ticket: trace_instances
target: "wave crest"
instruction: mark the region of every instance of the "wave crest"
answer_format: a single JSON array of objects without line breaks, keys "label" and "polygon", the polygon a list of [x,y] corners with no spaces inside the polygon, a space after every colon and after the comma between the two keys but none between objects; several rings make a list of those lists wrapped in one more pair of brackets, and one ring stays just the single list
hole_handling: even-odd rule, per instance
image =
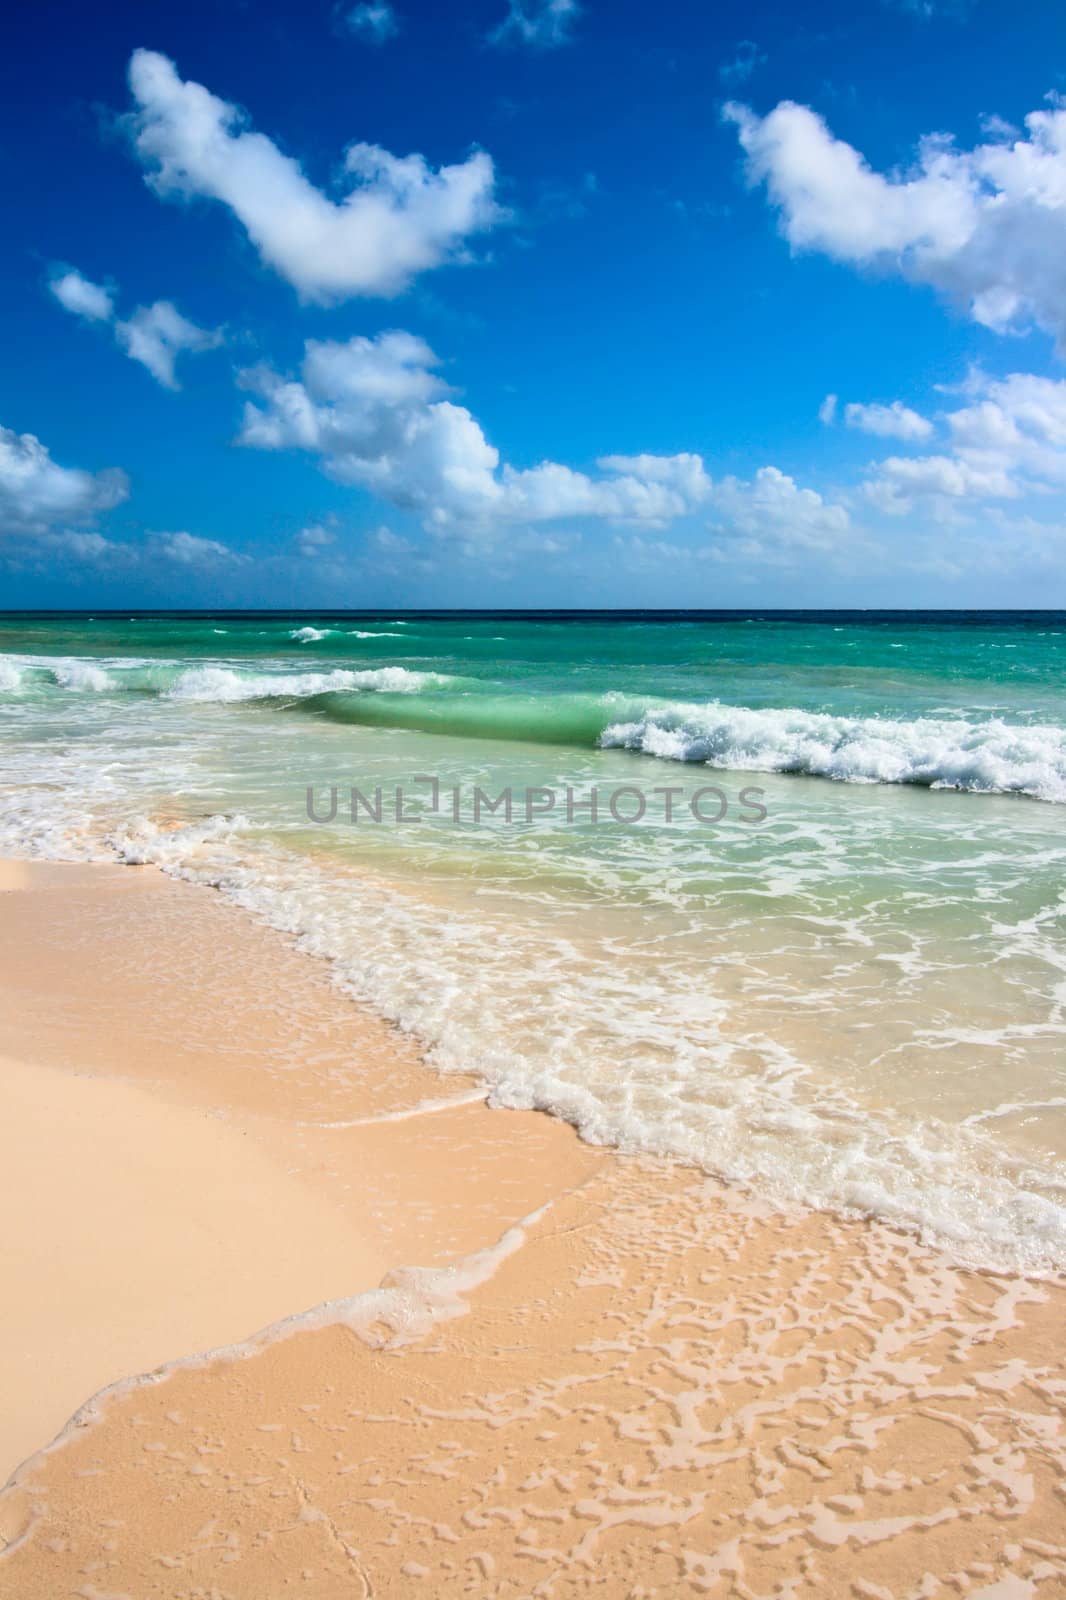
[{"label": "wave crest", "polygon": [[165,692],[165,698],[186,701],[216,701],[220,703],[279,698],[306,698],[330,693],[367,692],[414,694],[427,687],[442,687],[451,681],[446,675],[433,672],[419,672],[396,666],[364,669],[336,669],[325,672],[274,673],[244,672],[228,667],[205,666],[186,669]]},{"label": "wave crest", "polygon": [[320,710],[334,720],[468,738],[635,751],[657,759],[742,771],[797,773],[853,784],[911,785],[1023,796],[1066,805],[1066,728],[1057,725],[943,717],[897,718],[841,715],[799,709],[672,701],[616,692],[528,693],[519,686],[396,665],[287,670],[280,661],[245,667],[233,660],[195,665],[169,659],[25,656],[0,657],[0,695],[24,695],[36,684],[82,694],[140,693],[184,703],[303,702],[328,695]]},{"label": "wave crest", "polygon": [[755,709],[718,705],[677,705],[645,709],[639,716],[611,722],[599,737],[600,747],[632,749],[662,759],[732,769],[809,774],[849,783],[908,784],[992,793],[1018,793],[1056,803],[1066,803],[1066,731],[1052,726],[1017,726],[995,719],[979,723],[921,718],[909,721],[841,717],[792,709]]}]

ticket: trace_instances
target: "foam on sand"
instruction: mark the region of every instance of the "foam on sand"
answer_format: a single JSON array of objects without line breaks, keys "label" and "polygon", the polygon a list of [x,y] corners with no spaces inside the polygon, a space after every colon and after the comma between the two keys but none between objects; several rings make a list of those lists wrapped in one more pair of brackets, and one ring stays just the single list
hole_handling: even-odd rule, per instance
[{"label": "foam on sand", "polygon": [[[524,929],[519,972],[507,928],[487,911],[456,913],[362,877],[329,878],[315,866],[259,840],[242,816],[215,816],[172,830],[142,819],[110,840],[124,860],[154,863],[178,877],[211,885],[332,963],[336,980],[346,991],[423,1042],[432,1065],[444,1074],[477,1074],[495,1106],[547,1111],[573,1125],[587,1142],[689,1163],[752,1187],[783,1205],[799,1203],[879,1218],[947,1249],[969,1266],[1038,1274],[1066,1269],[1066,1216],[1059,1163],[1005,1154],[982,1124],[920,1113],[904,1100],[873,1105],[748,1019],[734,1020],[728,1005],[708,988],[703,970],[686,971],[675,961],[630,961],[623,978],[609,961],[583,962],[549,930]],[[515,1029],[516,995],[526,1027]]]},{"label": "foam on sand", "polygon": [[[8,998],[0,1027],[0,1080],[5,1084],[5,1118],[0,1133],[0,1185],[8,1212],[33,1216],[32,1230],[12,1228],[0,1248],[8,1310],[0,1338],[0,1390],[11,1399],[0,1418],[0,1480],[60,1428],[90,1394],[194,1353],[242,1346],[257,1327],[273,1338],[299,1324],[341,1319],[371,1341],[414,1337],[436,1319],[460,1315],[469,1294],[518,1243],[522,1219],[540,1211],[569,1171],[581,1175],[595,1160],[561,1127],[540,1119],[494,1117],[470,1089],[435,1104],[425,1092],[435,1086],[413,1050],[381,1022],[357,1010],[283,940],[204,891],[120,867],[29,863],[0,876],[0,924],[19,941],[5,939],[0,981]],[[453,1170],[449,1140],[472,1146],[461,1172]],[[413,1134],[426,1114],[436,1130],[420,1150]]]},{"label": "foam on sand", "polygon": [[[31,1458],[0,1502],[0,1589],[26,1600],[64,1595],[223,1594],[250,1600],[303,1588],[320,1596],[530,1594],[565,1600],[589,1593],[840,1600],[929,1593],[929,1574],[946,1593],[1056,1600],[1066,1569],[1060,1486],[1066,1469],[1062,1356],[1063,1284],[969,1273],[889,1227],[769,1205],[682,1167],[592,1155],[553,1120],[495,1113],[465,1097],[427,1114],[432,1079],[403,1055],[404,1041],[348,1006],[298,950],[213,895],[127,868],[51,868],[43,891],[3,896],[21,936],[4,944],[3,979],[20,1000],[2,1019],[40,1054],[77,1045],[80,1059],[144,1075],[158,1118],[205,1095],[221,1142],[233,1117],[284,1178],[392,1238],[395,1264],[421,1228],[428,1267],[391,1269],[377,1287],[300,1309],[226,1348],[125,1378],[81,1408],[53,1447]],[[278,1271],[312,1250],[306,1220],[282,1196],[261,1196],[274,1220],[262,1237]],[[139,1175],[117,1161],[111,1181],[130,1190],[98,1249],[143,1225]],[[150,1166],[157,1138],[125,1123],[111,1131],[127,1158]],[[49,1257],[55,1269],[78,1270],[66,1202]],[[83,1078],[65,1113],[83,1138],[99,1084]],[[153,1298],[167,1311],[197,1277],[197,1263],[168,1275]],[[210,1183],[240,1182],[239,1159],[204,1151]],[[386,1113],[370,1128],[326,1126],[342,1106]],[[61,1295],[55,1318],[76,1328],[89,1290]],[[63,1180],[64,1152],[50,1149],[38,1181],[42,1194]],[[198,1242],[183,1193],[161,1221]],[[106,1280],[100,1325],[110,1328],[123,1286]],[[25,1250],[39,1258],[43,1205]],[[289,1221],[302,1224],[290,1246],[278,1246]],[[198,1143],[191,1134],[176,1141],[187,1160]],[[55,1137],[38,1115],[37,1138]]]},{"label": "foam on sand", "polygon": [[970,1277],[888,1233],[813,1217],[773,1218],[709,1182],[614,1164],[469,1267],[461,1295],[425,1278],[340,1307],[326,1307],[210,1364],[186,1364],[117,1390],[84,1413],[62,1447],[31,1464],[4,1509],[17,1546],[5,1566],[27,1598],[75,1587],[88,1566],[138,1593],[154,1581],[168,1595],[214,1584],[241,1600],[282,1592],[296,1574],[323,1594],[581,1594],[786,1595],[792,1600],[841,1600],[927,1592],[929,1575],[948,1592],[1055,1600],[1066,1566],[1058,1483],[1064,1470],[1057,1351],[1063,1291]]}]

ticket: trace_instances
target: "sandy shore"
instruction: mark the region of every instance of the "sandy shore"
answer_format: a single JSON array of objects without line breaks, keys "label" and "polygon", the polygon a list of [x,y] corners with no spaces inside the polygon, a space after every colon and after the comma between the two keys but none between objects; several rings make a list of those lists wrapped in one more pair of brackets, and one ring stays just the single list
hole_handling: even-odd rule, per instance
[{"label": "sandy shore", "polygon": [[[782,1215],[696,1174],[593,1152],[550,1118],[486,1109],[473,1083],[431,1075],[405,1039],[345,1001],[320,967],[214,895],[142,869],[12,865],[0,877],[0,1066],[5,1092],[0,1171],[6,1221],[1,1256],[7,1311],[0,1339],[0,1469],[48,1442],[79,1404],[120,1378],[131,1379],[83,1410],[55,1447],[26,1461],[0,1502],[0,1596],[265,1600],[293,1592],[321,1597],[438,1595],[655,1597],[691,1594],[764,1600],[1029,1600],[1066,1595],[1064,1287],[968,1273],[884,1227],[808,1214]],[[250,1338],[279,1317],[302,1313],[280,1330]],[[183,1360],[243,1340],[238,1353]]]},{"label": "sandy shore", "polygon": [[4,1105],[0,1150],[5,1216],[23,1216],[28,1226],[6,1230],[0,1256],[6,1309],[0,1326],[0,1390],[6,1398],[0,1425],[0,1474],[6,1474],[61,1427],[87,1396],[131,1373],[149,1370],[178,1353],[227,1344],[332,1290],[372,1287],[388,1266],[374,1238],[361,1235],[342,1214],[263,1155],[231,1126],[159,1100],[139,1088],[0,1058]]}]

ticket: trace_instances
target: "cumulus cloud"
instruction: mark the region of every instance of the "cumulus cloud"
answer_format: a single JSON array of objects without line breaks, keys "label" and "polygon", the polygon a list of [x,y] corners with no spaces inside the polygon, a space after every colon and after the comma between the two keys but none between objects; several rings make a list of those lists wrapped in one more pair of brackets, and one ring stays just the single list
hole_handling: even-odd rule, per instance
[{"label": "cumulus cloud", "polygon": [[1013,470],[1021,470],[1038,479],[1057,483],[1066,479],[1066,381],[1017,372],[997,381],[976,375],[971,386],[971,403],[947,415],[957,451],[970,460],[995,460]]},{"label": "cumulus cloud", "polygon": [[367,0],[367,3],[357,4],[345,14],[344,25],[353,33],[379,46],[398,33],[399,23],[394,9],[388,0]]},{"label": "cumulus cloud", "polygon": [[685,504],[685,509],[698,505],[709,497],[712,485],[705,471],[702,459],[698,454],[684,453],[668,456],[643,453],[635,456],[610,455],[599,458],[597,465],[604,471],[649,484],[664,487],[679,495]]},{"label": "cumulus cloud", "polygon": [[773,466],[764,466],[749,481],[730,476],[714,484],[711,499],[717,529],[741,534],[764,545],[825,549],[832,548],[850,529],[850,517],[844,505],[828,501],[815,490],[800,487],[792,477]]},{"label": "cumulus cloud", "polygon": [[723,114],[737,126],[751,184],[763,183],[780,214],[781,230],[795,250],[818,250],[842,262],[897,270],[909,280],[927,284],[964,306],[975,321],[1003,334],[1035,324],[1066,341],[1066,278],[1059,266],[1066,248],[1066,103],[1052,98],[1049,109],[1031,112],[1025,119],[1026,134],[1015,137],[997,130],[988,142],[963,151],[947,135],[931,134],[921,141],[912,170],[885,174],[875,171],[855,148],[833,136],[823,119],[808,107],[785,100],[763,118],[742,104],[730,103]]},{"label": "cumulus cloud", "polygon": [[866,404],[851,402],[844,407],[844,418],[847,426],[875,436],[910,441],[924,440],[932,435],[934,428],[929,420],[897,400],[888,405],[876,403]]},{"label": "cumulus cloud", "polygon": [[879,463],[863,487],[868,498],[881,510],[899,515],[911,510],[917,498],[929,497],[942,503],[1004,501],[1030,494],[1042,494],[1066,484],[1066,382],[1019,372],[997,380],[975,373],[967,386],[966,404],[946,414],[952,452],[907,458],[891,457]]},{"label": "cumulus cloud", "polygon": [[170,301],[159,301],[150,306],[138,308],[129,320],[115,324],[116,337],[131,358],[145,366],[161,385],[173,389],[179,388],[174,371],[176,357],[182,352],[200,352],[219,346],[222,338],[220,331],[201,329],[181,315]]},{"label": "cumulus cloud", "polygon": [[308,341],[299,379],[287,379],[264,367],[245,372],[241,381],[259,397],[247,403],[238,442],[258,449],[300,449],[316,455],[334,480],[368,489],[400,508],[418,513],[428,527],[442,533],[486,533],[503,525],[587,517],[662,526],[696,507],[710,496],[711,483],[697,454],[606,456],[598,462],[595,476],[549,460],[523,470],[503,462],[470,411],[449,397],[451,391],[436,372],[437,358],[421,338],[394,330],[374,338],[356,337],[346,343]]},{"label": "cumulus cloud", "polygon": [[226,545],[216,540],[191,534],[185,531],[152,534],[152,550],[159,555],[183,567],[210,568],[247,562],[248,558],[233,551]]},{"label": "cumulus cloud", "polygon": [[111,324],[117,342],[132,359],[140,363],[165,387],[176,390],[180,387],[175,377],[175,360],[183,352],[200,352],[220,346],[223,337],[221,330],[203,329],[185,318],[170,301],[163,300],[136,309],[126,321],[117,319],[112,294],[81,276],[75,269],[54,273],[48,287],[64,308],[86,320]]},{"label": "cumulus cloud", "polygon": [[336,533],[321,524],[312,524],[300,531],[296,536],[295,543],[298,554],[306,558],[317,558],[336,541]]},{"label": "cumulus cloud", "polygon": [[508,11],[503,21],[489,36],[489,42],[500,45],[517,44],[539,49],[555,48],[572,42],[574,26],[582,10],[577,0],[508,0]]},{"label": "cumulus cloud", "polygon": [[965,499],[1014,498],[1019,491],[1007,472],[997,467],[980,468],[956,457],[933,455],[919,458],[890,457],[879,463],[877,476],[866,484],[867,497],[881,510],[890,514],[903,514],[912,508],[914,496],[929,496],[955,500]]},{"label": "cumulus cloud", "polygon": [[50,291],[65,309],[88,320],[109,322],[114,314],[113,298],[108,290],[84,278],[77,270],[69,269],[54,273],[49,283]]},{"label": "cumulus cloud", "polygon": [[46,446],[34,434],[20,434],[0,426],[0,535],[43,535],[66,523],[85,524],[128,497],[128,478],[116,468],[95,474],[80,469],[63,467],[53,460]]},{"label": "cumulus cloud", "polygon": [[947,415],[956,457],[976,472],[1006,476],[1023,491],[1045,492],[1066,485],[1066,381],[1017,372],[1002,379],[988,379],[977,373],[970,384],[969,403]]},{"label": "cumulus cloud", "polygon": [[168,57],[139,49],[131,57],[128,80],[138,109],[128,118],[134,152],[159,196],[205,197],[223,203],[241,223],[262,258],[308,299],[325,303],[357,295],[392,296],[404,290],[419,273],[465,257],[467,238],[496,224],[503,214],[494,200],[494,163],[485,152],[475,151],[463,162],[433,170],[420,154],[399,157],[371,144],[355,143],[348,147],[343,164],[350,191],[337,203],[312,185],[296,161],[248,125],[246,115],[196,82],[182,80]]},{"label": "cumulus cloud", "polygon": [[35,541],[34,550],[44,556],[59,556],[64,562],[99,567],[127,566],[136,560],[136,554],[128,544],[114,541],[93,530],[64,529],[45,534]]},{"label": "cumulus cloud", "polygon": [[835,420],[838,406],[838,397],[834,392],[826,395],[818,410],[818,418],[824,425],[832,425]]}]

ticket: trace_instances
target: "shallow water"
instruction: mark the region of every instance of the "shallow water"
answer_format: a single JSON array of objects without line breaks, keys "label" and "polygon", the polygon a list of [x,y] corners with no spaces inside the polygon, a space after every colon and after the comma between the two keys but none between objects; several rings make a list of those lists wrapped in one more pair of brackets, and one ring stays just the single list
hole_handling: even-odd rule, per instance
[{"label": "shallow water", "polygon": [[[931,617],[834,613],[819,617],[408,615],[0,618],[0,847],[10,853],[150,861],[215,884],[330,957],[350,990],[419,1036],[442,1071],[478,1071],[501,1103],[551,1108],[593,1139],[680,1157],[779,1197],[875,1213],[927,1234],[970,1263],[1029,1270],[1066,1265],[1066,896],[1066,615],[1047,613]],[[308,819],[307,788],[321,817],[338,789],[337,817],[327,825]],[[511,786],[512,816],[486,810],[489,802]],[[353,784],[365,797],[352,824],[347,797]]]}]

